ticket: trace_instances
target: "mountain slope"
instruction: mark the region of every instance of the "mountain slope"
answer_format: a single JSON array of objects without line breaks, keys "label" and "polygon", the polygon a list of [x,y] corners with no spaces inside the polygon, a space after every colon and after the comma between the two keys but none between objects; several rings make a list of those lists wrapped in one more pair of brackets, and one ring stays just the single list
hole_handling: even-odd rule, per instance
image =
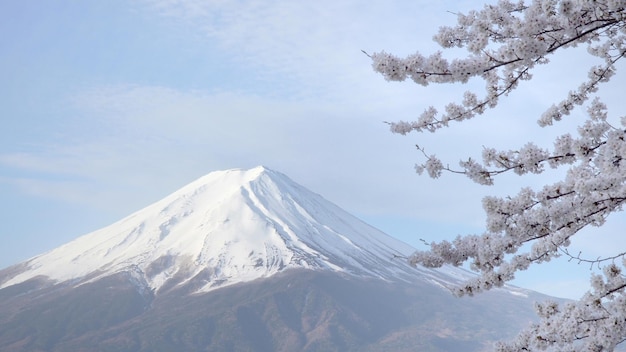
[{"label": "mountain slope", "polygon": [[[282,351],[487,351],[494,340],[512,337],[515,331],[526,325],[533,317],[532,300],[500,290],[476,297],[458,298],[425,281],[413,283],[391,282],[370,278],[363,278],[336,272],[296,269],[282,272],[265,279],[236,284],[203,294],[189,295],[177,288],[156,296],[140,295],[122,273],[74,288],[68,285],[53,292],[27,292],[20,296],[0,301],[0,351],[134,351],[257,351],[261,352]],[[7,315],[7,306],[16,307],[16,312]],[[544,298],[536,294],[535,299]]]},{"label": "mountain slope", "polygon": [[[415,280],[416,271],[400,259],[390,260],[397,256],[405,256],[414,251],[411,247],[366,224],[323,198],[290,180],[287,176],[263,167],[247,170],[233,170],[214,172],[197,180],[159,201],[114,224],[84,236],[7,271],[0,272],[0,289],[37,277],[46,277],[56,282],[92,280],[119,272],[130,272],[138,284],[157,292],[162,288],[191,283],[202,293],[216,288],[269,276],[289,268],[303,268],[344,272],[360,276],[377,277],[389,280]],[[446,285],[451,280],[449,275],[440,275],[441,271],[423,270],[423,274]],[[449,267],[447,273],[462,277],[468,274]]]}]

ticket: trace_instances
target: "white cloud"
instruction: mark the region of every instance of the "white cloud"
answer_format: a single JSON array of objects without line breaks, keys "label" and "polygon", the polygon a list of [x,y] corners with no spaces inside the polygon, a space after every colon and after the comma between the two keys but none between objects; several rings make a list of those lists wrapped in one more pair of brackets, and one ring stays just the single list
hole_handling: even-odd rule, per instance
[{"label": "white cloud", "polygon": [[[354,95],[359,99],[368,92],[377,97],[401,94],[401,90],[387,86],[385,90],[375,90],[375,86],[385,85],[384,81],[371,70],[369,60],[362,50],[370,51],[389,50],[396,52],[410,53],[416,50],[435,50],[435,45],[430,38],[442,22],[453,22],[456,17],[446,11],[445,5],[439,4],[399,1],[369,1],[366,6],[360,1],[323,1],[305,2],[283,1],[194,1],[147,0],[143,2],[157,14],[182,25],[193,26],[205,34],[207,40],[216,44],[220,49],[229,54],[232,61],[240,65],[242,72],[251,72],[272,85],[271,90],[289,93],[296,97],[315,96],[341,103]],[[454,6],[467,8],[467,4],[459,2]],[[375,103],[375,99],[369,99],[368,104]],[[428,35],[417,35],[430,30]]]}]

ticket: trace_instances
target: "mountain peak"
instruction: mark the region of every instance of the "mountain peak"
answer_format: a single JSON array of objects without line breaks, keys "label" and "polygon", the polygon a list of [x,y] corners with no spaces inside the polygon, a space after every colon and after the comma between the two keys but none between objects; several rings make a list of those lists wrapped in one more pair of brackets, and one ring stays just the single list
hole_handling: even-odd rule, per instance
[{"label": "mountain peak", "polygon": [[[0,274],[0,288],[43,276],[58,282],[84,282],[120,272],[130,272],[137,282],[157,292],[164,287],[193,284],[197,291],[205,292],[224,286],[270,276],[282,271],[294,268],[337,271],[352,275],[381,278],[388,280],[405,280],[418,272],[401,260],[392,260],[398,256],[406,256],[414,249],[366,224],[325,199],[294,182],[285,175],[262,166],[249,169],[234,169],[209,173],[159,201],[107,227],[88,234],[19,265],[20,270],[13,270],[9,276]],[[429,271],[431,277],[437,276],[433,271]]]},{"label": "mountain peak", "polygon": [[264,166],[258,166],[248,169],[243,169],[237,168],[218,171],[215,171],[201,177],[185,186],[178,191],[169,196],[173,196],[182,191],[184,191],[190,188],[208,186],[219,183],[221,187],[239,187],[265,175],[269,177],[276,177],[278,173]]}]

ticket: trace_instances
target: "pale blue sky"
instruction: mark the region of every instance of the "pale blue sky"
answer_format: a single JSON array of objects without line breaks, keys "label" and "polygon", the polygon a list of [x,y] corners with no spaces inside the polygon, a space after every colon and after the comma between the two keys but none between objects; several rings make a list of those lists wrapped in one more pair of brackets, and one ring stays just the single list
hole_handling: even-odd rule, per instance
[{"label": "pale blue sky", "polygon": [[[9,266],[109,224],[209,172],[222,169],[265,165],[281,172],[388,233],[419,247],[419,238],[430,240],[449,238],[468,231],[479,232],[484,219],[479,200],[486,194],[514,194],[521,185],[538,185],[549,176],[524,179],[509,177],[493,188],[480,187],[459,176],[447,175],[437,182],[414,174],[412,165],[421,159],[413,146],[416,142],[452,162],[480,153],[482,146],[511,147],[522,146],[529,137],[545,142],[562,130],[541,131],[534,123],[540,113],[586,77],[585,65],[592,61],[579,49],[554,58],[553,64],[536,71],[537,79],[525,84],[494,111],[476,121],[456,125],[440,134],[393,136],[382,121],[415,118],[429,103],[440,107],[461,95],[466,86],[433,86],[425,88],[408,83],[388,83],[371,70],[370,61],[360,50],[409,54],[417,50],[428,53],[438,49],[431,39],[440,25],[455,23],[453,12],[464,11],[479,3],[474,1],[280,1],[112,0],[108,1],[5,1],[0,4],[0,169],[0,267]],[[579,296],[588,281],[588,268],[569,263],[556,263],[530,269],[515,284],[562,296]],[[621,71],[615,81],[601,90],[613,114],[624,115],[626,109],[619,96],[625,82]],[[618,236],[601,243],[590,235],[575,244],[592,258],[625,242]],[[619,213],[600,232],[609,236],[626,223]],[[581,121],[581,111],[577,111],[568,130]]]}]

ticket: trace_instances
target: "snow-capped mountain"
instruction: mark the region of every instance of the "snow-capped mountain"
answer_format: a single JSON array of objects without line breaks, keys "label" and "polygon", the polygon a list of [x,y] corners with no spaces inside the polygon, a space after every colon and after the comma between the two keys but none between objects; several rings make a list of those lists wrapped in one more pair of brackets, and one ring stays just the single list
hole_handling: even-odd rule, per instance
[{"label": "snow-capped mountain", "polygon": [[364,223],[318,195],[297,184],[284,175],[263,167],[253,169],[220,171],[206,175],[159,201],[117,222],[22,263],[0,270],[0,350],[5,351],[219,351],[451,351],[485,351],[494,340],[511,337],[534,318],[534,301],[546,299],[543,295],[513,287],[493,290],[477,297],[455,297],[445,290],[474,274],[450,266],[437,270],[409,267],[403,258],[414,249]]},{"label": "snow-capped mountain", "polygon": [[73,281],[86,282],[120,272],[130,272],[136,281],[156,292],[165,285],[193,283],[199,293],[234,284],[270,276],[281,271],[294,268],[334,271],[364,277],[411,281],[418,277],[440,285],[452,284],[469,274],[453,267],[438,271],[410,268],[401,257],[411,254],[413,248],[366,224],[322,197],[297,184],[281,173],[260,166],[249,170],[232,170],[213,172],[197,180],[159,201],[109,226],[83,236],[51,251],[33,258],[22,264],[20,270],[13,270],[11,276],[0,277],[0,289],[37,277],[46,277],[57,282]]}]

